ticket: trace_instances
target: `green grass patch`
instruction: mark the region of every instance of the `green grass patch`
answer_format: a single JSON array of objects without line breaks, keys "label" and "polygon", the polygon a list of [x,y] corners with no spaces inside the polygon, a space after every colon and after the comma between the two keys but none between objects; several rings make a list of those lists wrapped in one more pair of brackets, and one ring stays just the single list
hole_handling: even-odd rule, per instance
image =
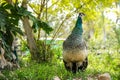
[{"label": "green grass patch", "polygon": [[88,67],[85,72],[79,72],[75,74],[72,73],[65,70],[62,60],[58,59],[56,59],[56,60],[49,63],[41,63],[39,64],[35,62],[29,62],[29,61],[23,64],[27,64],[21,67],[21,68],[14,71],[5,71],[3,72],[6,77],[10,80],[53,80],[54,77],[57,76],[62,80],[73,80],[75,78],[82,78],[83,80],[87,80],[87,77],[91,76],[92,77],[93,77],[99,74],[106,73],[106,72],[110,73],[112,80],[118,80],[120,75],[119,73],[120,71],[120,60],[119,58],[120,54],[114,53],[116,54],[108,54],[106,53],[98,55],[91,53],[90,52],[88,59],[89,59],[89,63]]}]

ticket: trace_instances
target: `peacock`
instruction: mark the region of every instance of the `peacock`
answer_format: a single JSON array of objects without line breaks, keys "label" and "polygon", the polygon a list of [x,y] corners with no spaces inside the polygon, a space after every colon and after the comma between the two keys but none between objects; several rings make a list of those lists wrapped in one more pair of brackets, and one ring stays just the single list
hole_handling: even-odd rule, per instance
[{"label": "peacock", "polygon": [[83,38],[83,34],[82,36],[83,31],[82,24],[82,16],[86,15],[83,13],[79,13],[78,18],[76,22],[76,24],[71,33],[63,43],[63,52],[62,56],[63,54],[63,59],[64,65],[67,70],[72,72],[75,73],[79,71],[83,71],[87,68],[88,64],[88,60],[87,56],[88,58],[87,51],[87,46],[85,40]]}]

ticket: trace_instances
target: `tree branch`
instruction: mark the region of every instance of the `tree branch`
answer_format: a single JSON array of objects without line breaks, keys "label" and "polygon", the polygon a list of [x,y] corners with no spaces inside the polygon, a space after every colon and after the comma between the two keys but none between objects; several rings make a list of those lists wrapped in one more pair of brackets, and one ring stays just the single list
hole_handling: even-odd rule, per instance
[{"label": "tree branch", "polygon": [[52,4],[48,9],[50,8],[59,2],[61,0],[58,0]]},{"label": "tree branch", "polygon": [[40,13],[34,10],[31,4],[28,4],[35,13],[35,14],[39,15]]}]

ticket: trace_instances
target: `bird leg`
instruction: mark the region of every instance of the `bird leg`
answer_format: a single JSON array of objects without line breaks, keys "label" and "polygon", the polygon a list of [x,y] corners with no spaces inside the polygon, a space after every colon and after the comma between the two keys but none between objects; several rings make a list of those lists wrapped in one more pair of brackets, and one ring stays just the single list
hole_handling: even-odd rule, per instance
[{"label": "bird leg", "polygon": [[70,68],[70,71],[72,71],[72,64],[73,63],[69,62],[65,65]]},{"label": "bird leg", "polygon": [[82,65],[82,62],[77,62],[76,65],[76,71],[78,71],[80,66]]},{"label": "bird leg", "polygon": [[72,71],[72,63],[71,62],[67,62],[64,60],[63,60],[65,68],[69,71]]},{"label": "bird leg", "polygon": [[88,58],[86,58],[78,68],[79,69],[82,71],[83,71],[87,68],[88,64]]}]

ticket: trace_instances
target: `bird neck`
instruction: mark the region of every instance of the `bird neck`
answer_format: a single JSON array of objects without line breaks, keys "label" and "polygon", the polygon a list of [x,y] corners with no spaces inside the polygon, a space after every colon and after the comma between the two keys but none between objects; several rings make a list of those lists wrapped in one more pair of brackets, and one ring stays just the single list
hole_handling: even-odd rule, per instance
[{"label": "bird neck", "polygon": [[83,31],[82,25],[82,21],[81,17],[78,17],[75,27],[73,30],[73,32],[77,33],[78,34],[82,35]]}]

